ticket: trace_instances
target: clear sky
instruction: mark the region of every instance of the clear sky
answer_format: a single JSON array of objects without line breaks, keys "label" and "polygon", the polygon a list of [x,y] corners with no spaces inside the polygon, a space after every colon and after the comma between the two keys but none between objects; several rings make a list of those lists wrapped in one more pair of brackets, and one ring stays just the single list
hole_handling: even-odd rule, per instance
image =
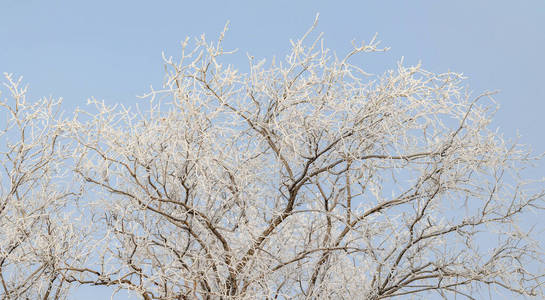
[{"label": "clear sky", "polygon": [[[361,66],[378,74],[393,66],[404,55],[406,65],[421,61],[424,68],[436,72],[450,71],[462,72],[469,77],[468,84],[476,93],[486,90],[501,90],[496,98],[501,106],[494,124],[508,137],[514,137],[518,131],[522,135],[521,142],[532,145],[535,152],[545,152],[545,1],[470,0],[444,1],[283,1],[144,1],[110,0],[78,1],[0,0],[0,71],[23,75],[33,97],[48,96],[63,97],[67,112],[84,105],[90,96],[112,103],[120,102],[127,104],[143,101],[135,97],[148,91],[150,85],[159,87],[163,78],[162,51],[175,57],[179,52],[179,42],[187,36],[195,37],[203,33],[214,39],[229,19],[231,25],[225,44],[227,48],[238,48],[239,52],[232,57],[233,64],[246,68],[246,52],[258,58],[270,58],[274,55],[281,56],[289,49],[289,39],[297,38],[308,29],[319,11],[320,21],[317,30],[325,34],[326,45],[339,53],[348,49],[351,40],[369,40],[376,32],[383,45],[391,47],[390,52],[363,57]],[[109,299],[105,293],[82,289],[73,299]],[[532,173],[540,178],[545,174],[545,167],[543,163]]]}]

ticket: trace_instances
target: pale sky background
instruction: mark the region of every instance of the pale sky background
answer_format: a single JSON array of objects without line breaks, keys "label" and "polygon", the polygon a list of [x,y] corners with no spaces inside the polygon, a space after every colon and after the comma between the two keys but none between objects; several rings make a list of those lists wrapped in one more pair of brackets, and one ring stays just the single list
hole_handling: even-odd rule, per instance
[{"label": "pale sky background", "polygon": [[[149,91],[149,86],[160,87],[163,77],[162,51],[175,57],[179,54],[179,43],[187,36],[196,37],[203,33],[213,40],[230,19],[230,27],[224,47],[240,49],[229,62],[243,69],[247,66],[246,53],[261,58],[282,57],[289,48],[289,40],[301,36],[313,22],[316,13],[321,13],[317,31],[323,32],[327,46],[342,55],[353,41],[369,40],[376,32],[383,45],[391,47],[390,52],[365,56],[360,59],[363,68],[375,73],[381,73],[390,68],[404,55],[406,65],[421,61],[424,68],[436,72],[453,71],[462,72],[470,78],[466,82],[475,93],[487,90],[501,90],[495,98],[501,106],[494,125],[512,139],[519,131],[522,143],[531,144],[536,153],[545,152],[545,1],[470,0],[444,1],[286,1],[126,1],[112,0],[76,1],[0,0],[0,71],[24,76],[24,81],[30,84],[30,95],[34,97],[48,96],[63,97],[66,111],[71,112],[76,106],[84,106],[90,96],[112,103],[132,104],[143,101],[135,97]],[[78,292],[72,299],[110,299],[108,290],[85,289]],[[545,176],[545,164],[541,163],[532,173],[536,178]],[[120,300],[127,297],[116,296]]]}]

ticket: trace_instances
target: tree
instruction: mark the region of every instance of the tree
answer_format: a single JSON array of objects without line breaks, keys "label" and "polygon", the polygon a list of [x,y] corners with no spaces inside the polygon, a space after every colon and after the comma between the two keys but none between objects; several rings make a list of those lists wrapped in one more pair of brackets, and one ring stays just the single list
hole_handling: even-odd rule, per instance
[{"label": "tree", "polygon": [[67,188],[66,179],[67,172],[63,168],[63,162],[67,158],[66,145],[61,144],[61,129],[58,122],[60,101],[45,97],[33,103],[26,99],[27,87],[21,86],[21,78],[15,80],[12,74],[5,74],[4,84],[8,97],[0,99],[1,125],[0,168],[0,296],[4,299],[44,299],[65,297],[69,286],[63,279],[60,270],[63,264],[78,256],[70,251],[74,246],[74,238],[82,235],[75,235],[67,218],[68,209],[65,204],[76,195]]},{"label": "tree", "polygon": [[380,299],[404,295],[424,297],[430,292],[443,296],[460,295],[470,299],[484,287],[521,295],[543,295],[543,255],[532,233],[519,222],[526,212],[542,209],[544,192],[518,172],[535,160],[523,146],[505,141],[495,130],[489,128],[495,106],[491,92],[473,96],[464,89],[462,75],[453,73],[434,74],[418,66],[407,67],[402,64],[378,77],[367,73],[351,62],[356,54],[383,51],[375,40],[355,46],[344,58],[338,58],[324,47],[321,35],[308,42],[312,29],[292,44],[291,52],[280,63],[251,60],[248,75],[222,62],[228,52],[222,48],[223,32],[216,43],[198,39],[192,49],[188,40],[184,41],[179,61],[165,57],[167,75],[163,89],[149,92],[149,108],[133,110],[90,100],[97,112],[78,111],[73,120],[62,124],[65,137],[74,141],[73,171],[78,181],[85,185],[86,196],[77,201],[86,209],[81,215],[92,223],[95,235],[77,238],[89,259],[67,259],[58,270],[64,283],[102,285],[132,290],[146,299],[197,299],[321,298]]}]

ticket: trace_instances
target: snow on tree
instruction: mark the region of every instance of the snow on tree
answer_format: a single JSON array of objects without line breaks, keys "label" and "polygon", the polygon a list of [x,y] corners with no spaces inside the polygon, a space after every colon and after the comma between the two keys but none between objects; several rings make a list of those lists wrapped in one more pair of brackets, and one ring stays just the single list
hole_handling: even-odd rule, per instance
[{"label": "snow on tree", "polygon": [[67,202],[72,201],[76,195],[68,186],[69,179],[64,164],[69,157],[66,144],[62,142],[59,111],[61,101],[50,98],[43,98],[34,102],[27,100],[27,87],[21,85],[22,78],[17,79],[11,74],[5,74],[4,89],[6,95],[2,94],[0,101],[0,137],[2,141],[0,145],[0,296],[4,299],[56,299],[66,296],[69,286],[63,279],[62,268],[80,255],[72,251],[79,248],[74,244],[84,231],[76,235],[71,222]]},{"label": "snow on tree", "polygon": [[[525,147],[505,140],[490,124],[496,105],[489,91],[476,96],[468,92],[461,75],[453,72],[437,74],[416,66],[399,65],[381,75],[370,75],[352,61],[354,56],[383,50],[375,39],[355,46],[345,57],[337,57],[312,30],[294,42],[286,59],[268,62],[250,57],[247,75],[226,63],[229,52],[222,47],[224,32],[216,43],[202,37],[194,42],[184,41],[179,59],[165,57],[167,75],[163,88],[149,92],[149,106],[130,109],[90,99],[91,110],[77,112],[72,122],[62,122],[63,136],[74,143],[72,154],[74,176],[88,192],[77,202],[86,209],[83,217],[92,220],[94,235],[76,238],[89,258],[67,259],[58,269],[63,283],[103,285],[132,290],[145,299],[254,299],[266,298],[327,299],[380,299],[406,295],[425,298],[431,294],[464,296],[470,299],[482,290],[495,289],[498,294],[543,295],[543,253],[530,230],[520,224],[520,218],[543,207],[543,189],[519,174],[535,160]],[[32,176],[43,190],[44,203],[57,207],[46,176]],[[53,134],[36,145],[39,157],[53,152]],[[38,161],[29,166],[38,175],[48,172],[55,161]],[[1,222],[17,223],[17,208],[10,214],[3,213]],[[47,282],[47,275],[33,275],[37,282]],[[53,246],[41,242],[38,252]],[[6,252],[10,242],[2,244],[2,256]],[[48,217],[35,217],[46,225]],[[14,230],[10,238],[24,234]]]}]

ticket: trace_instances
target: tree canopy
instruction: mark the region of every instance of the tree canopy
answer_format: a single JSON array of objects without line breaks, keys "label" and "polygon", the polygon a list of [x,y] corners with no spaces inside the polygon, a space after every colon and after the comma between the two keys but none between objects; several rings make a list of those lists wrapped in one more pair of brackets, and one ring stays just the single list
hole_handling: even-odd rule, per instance
[{"label": "tree canopy", "polygon": [[144,299],[328,299],[381,299],[407,295],[424,298],[432,292],[444,297],[455,295],[472,299],[483,289],[493,288],[499,293],[543,296],[543,253],[534,233],[519,220],[532,211],[542,213],[544,192],[539,183],[520,174],[536,159],[525,146],[505,140],[490,124],[497,107],[490,91],[475,95],[468,91],[461,74],[450,72],[438,74],[401,63],[380,75],[367,74],[364,67],[351,62],[354,56],[384,50],[374,38],[340,57],[325,47],[322,37],[311,29],[300,40],[292,41],[290,53],[283,59],[268,61],[249,58],[249,72],[244,74],[228,63],[229,51],[223,48],[224,31],[217,41],[185,40],[179,58],[164,57],[166,77],[163,88],[149,91],[148,104],[129,108],[91,99],[88,108],[60,115],[61,101],[46,98],[31,103],[25,99],[26,89],[11,75],[6,75],[7,96],[0,103],[4,117],[1,149],[0,232],[0,295],[6,299],[63,299],[78,285],[101,285],[134,291]]}]

